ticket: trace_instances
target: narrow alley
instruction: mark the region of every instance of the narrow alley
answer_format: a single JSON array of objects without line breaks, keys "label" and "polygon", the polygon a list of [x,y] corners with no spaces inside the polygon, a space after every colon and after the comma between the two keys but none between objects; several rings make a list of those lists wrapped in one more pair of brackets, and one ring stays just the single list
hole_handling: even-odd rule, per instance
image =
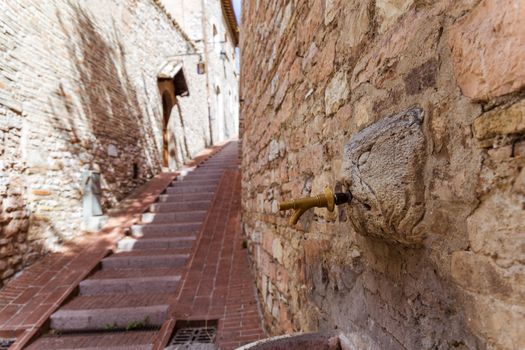
[{"label": "narrow alley", "polygon": [[525,350],[525,5],[523,0],[0,0],[0,350]]},{"label": "narrow alley", "polygon": [[[49,330],[35,339],[27,349],[57,349],[86,348],[158,349],[171,346],[191,344],[194,337],[201,337],[198,342],[218,344],[223,349],[232,349],[264,336],[257,301],[255,286],[251,277],[246,248],[240,234],[240,182],[238,142],[232,141],[197,166],[184,168],[141,216],[140,222],[131,227],[130,235],[118,241],[116,251],[104,257],[79,285],[77,290],[49,318]],[[0,300],[8,303],[0,311],[5,316],[5,311],[18,306],[20,311],[0,325],[0,332],[23,330],[27,327],[42,327],[44,323],[32,322],[45,319],[46,311],[50,310],[57,292],[41,290],[30,298],[27,291],[36,289],[35,283],[27,287],[19,280],[17,288],[24,291],[21,296],[11,297],[9,286],[0,293]],[[50,270],[54,284],[66,283],[68,277]],[[47,296],[41,307],[23,307]],[[39,270],[39,274],[48,275],[46,271]]]}]

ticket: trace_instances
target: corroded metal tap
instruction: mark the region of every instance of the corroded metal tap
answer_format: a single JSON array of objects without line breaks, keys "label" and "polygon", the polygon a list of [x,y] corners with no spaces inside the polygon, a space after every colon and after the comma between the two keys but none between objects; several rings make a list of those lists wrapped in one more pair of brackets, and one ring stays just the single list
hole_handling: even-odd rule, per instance
[{"label": "corroded metal tap", "polygon": [[323,194],[320,194],[313,197],[306,197],[290,201],[280,202],[279,205],[279,210],[282,211],[294,209],[295,211],[289,222],[290,225],[295,225],[304,212],[313,207],[326,208],[332,213],[336,205],[348,203],[352,200],[352,195],[350,192],[344,193],[338,193],[334,194],[330,188],[326,187]]}]

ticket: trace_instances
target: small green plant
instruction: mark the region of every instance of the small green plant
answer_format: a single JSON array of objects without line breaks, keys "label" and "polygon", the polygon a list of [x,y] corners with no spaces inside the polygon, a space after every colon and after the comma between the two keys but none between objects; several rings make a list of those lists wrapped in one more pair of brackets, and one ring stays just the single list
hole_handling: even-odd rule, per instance
[{"label": "small green plant", "polygon": [[142,320],[140,320],[129,323],[126,327],[126,330],[135,330],[144,328],[148,324],[149,320],[149,317],[147,316]]},{"label": "small green plant", "polygon": [[104,325],[105,330],[109,330],[108,331],[114,330],[118,328],[118,324],[117,326],[116,322],[112,322],[114,323],[109,323]]}]

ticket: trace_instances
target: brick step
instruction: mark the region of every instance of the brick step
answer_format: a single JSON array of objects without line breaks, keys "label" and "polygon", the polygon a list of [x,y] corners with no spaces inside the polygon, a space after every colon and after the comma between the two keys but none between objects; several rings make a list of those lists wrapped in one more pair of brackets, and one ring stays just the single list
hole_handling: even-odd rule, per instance
[{"label": "brick step", "polygon": [[157,331],[128,331],[126,332],[86,333],[76,334],[50,335],[41,337],[29,346],[26,350],[42,350],[46,349],[69,350],[75,349],[90,350],[100,349],[103,350],[151,350]]},{"label": "brick step", "polygon": [[213,198],[214,192],[203,192],[199,193],[176,194],[163,194],[159,196],[158,202],[182,202],[201,201],[210,200]]},{"label": "brick step", "polygon": [[207,210],[210,204],[210,201],[194,201],[190,202],[174,203],[176,202],[155,203],[150,206],[150,212],[168,212],[191,211],[196,211]]},{"label": "brick step", "polygon": [[230,166],[234,166],[240,163],[235,159],[230,158],[222,160],[212,160],[201,163],[197,168],[197,169],[201,169],[205,167],[226,168]]},{"label": "brick step", "polygon": [[157,277],[179,275],[181,274],[182,270],[181,268],[174,268],[162,267],[160,268],[134,269],[111,269],[99,270],[94,273],[89,279],[95,279],[99,280],[106,279],[120,279],[150,277]]},{"label": "brick step", "polygon": [[183,177],[177,177],[177,181],[196,181],[194,180],[204,181],[217,180],[221,177],[223,172],[219,172],[221,173],[213,174],[189,174]]},{"label": "brick step", "polygon": [[138,256],[121,256],[117,253],[102,260],[102,269],[142,268],[159,267],[182,267],[186,262],[190,254],[178,254],[160,255]]},{"label": "brick step", "polygon": [[119,252],[124,252],[133,250],[136,251],[155,249],[166,249],[187,248],[191,248],[195,242],[196,238],[195,236],[183,236],[179,237],[156,239],[152,239],[145,237],[139,238],[141,239],[136,239],[129,237],[123,239],[118,242],[117,248]]},{"label": "brick step", "polygon": [[193,173],[203,173],[212,172],[221,173],[221,174],[225,171],[229,169],[237,167],[235,166],[237,165],[232,165],[228,166],[227,164],[226,166],[220,165],[222,166],[214,165],[210,165],[206,164],[208,165],[204,165],[198,168],[199,169]]},{"label": "brick step", "polygon": [[152,233],[186,233],[197,232],[200,228],[202,224],[203,223],[199,222],[194,223],[180,223],[158,224],[132,225],[131,232],[133,236],[145,236]]},{"label": "brick step", "polygon": [[122,329],[129,328],[132,324],[142,323],[147,326],[160,326],[165,318],[169,305],[169,301],[173,298],[168,294],[120,294],[88,296],[78,296],[65,305],[50,317],[51,322],[50,327],[55,330],[67,332],[78,331],[118,329]]},{"label": "brick step", "polygon": [[182,248],[180,247],[168,248],[164,246],[160,248],[146,249],[140,249],[128,251],[121,251],[111,255],[108,257],[116,257],[121,258],[128,257],[161,256],[172,255],[189,254],[191,251],[191,246]]},{"label": "brick step", "polygon": [[217,186],[219,182],[219,178],[215,179],[209,180],[191,180],[189,179],[175,180],[171,182],[170,187],[176,187],[197,186]]},{"label": "brick step", "polygon": [[221,173],[224,171],[224,167],[220,166],[208,167],[204,167],[200,166],[202,167],[198,167],[194,170],[183,175],[186,175],[197,174],[202,173]]},{"label": "brick step", "polygon": [[166,213],[146,213],[142,214],[141,219],[142,223],[164,223],[175,222],[179,223],[184,222],[202,222],[206,215],[206,211],[184,211],[186,212]]},{"label": "brick step", "polygon": [[192,236],[196,236],[197,232],[150,232],[141,236],[137,235],[138,240],[163,239],[170,238],[174,238]]},{"label": "brick step", "polygon": [[123,278],[109,279],[111,278],[99,279],[90,278],[85,280],[80,283],[80,295],[89,295],[112,294],[123,293],[127,294],[134,293],[153,293],[158,291],[162,291],[166,293],[171,292],[175,292],[180,280],[180,275],[173,275],[171,276],[159,276],[145,277]]},{"label": "brick step", "polygon": [[209,160],[204,162],[197,167],[197,169],[201,169],[205,167],[210,167],[223,168],[238,164],[236,163],[238,162],[230,157],[220,160]]},{"label": "brick step", "polygon": [[166,193],[169,194],[180,194],[199,193],[206,192],[210,193],[211,192],[215,192],[215,191],[217,187],[216,185],[206,185],[208,186],[200,185],[187,185],[185,186],[169,187],[166,189]]}]

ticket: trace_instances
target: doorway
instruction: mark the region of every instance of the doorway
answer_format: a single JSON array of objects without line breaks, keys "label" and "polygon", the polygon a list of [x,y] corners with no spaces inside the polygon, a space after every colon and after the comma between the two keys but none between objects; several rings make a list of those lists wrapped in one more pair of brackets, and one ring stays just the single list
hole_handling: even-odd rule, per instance
[{"label": "doorway", "polygon": [[163,130],[162,134],[163,142],[163,167],[169,167],[169,121],[172,109],[174,105],[169,93],[166,90],[162,95],[163,119]]}]

